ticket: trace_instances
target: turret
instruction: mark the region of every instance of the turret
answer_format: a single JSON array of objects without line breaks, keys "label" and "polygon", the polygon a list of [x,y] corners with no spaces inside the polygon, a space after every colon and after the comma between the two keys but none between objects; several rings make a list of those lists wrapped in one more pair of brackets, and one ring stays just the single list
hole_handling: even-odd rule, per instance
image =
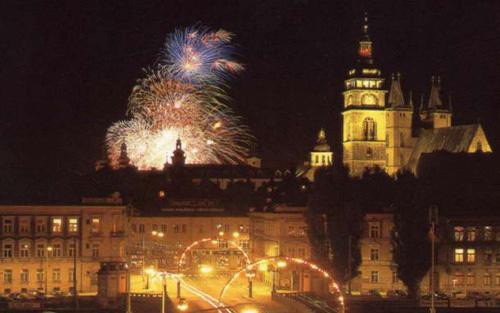
[{"label": "turret", "polygon": [[130,160],[128,156],[126,143],[122,143],[120,149],[120,155],[118,159],[118,168],[126,168],[130,166]]},{"label": "turret", "polygon": [[326,139],[326,135],[324,129],[320,129],[317,140],[312,152],[310,154],[310,162],[311,166],[315,167],[324,166],[328,166],[332,165],[333,154],[329,145]]},{"label": "turret", "polygon": [[432,128],[438,128],[451,127],[451,120],[452,116],[451,107],[451,101],[446,107],[441,98],[441,81],[439,76],[436,77],[432,76],[431,79],[431,86],[428,103],[426,108],[423,107],[423,100],[422,102],[420,115],[425,127],[426,126]]},{"label": "turret", "polygon": [[401,74],[392,74],[392,78],[388,100],[389,105],[386,110],[386,170],[390,176],[394,174],[405,166],[409,158],[413,144],[412,132],[413,108],[413,101],[410,96],[408,100],[408,104],[406,104],[401,86]]},{"label": "turret", "polygon": [[[184,166],[185,164],[186,156],[185,158],[185,153],[182,149],[182,143],[180,138],[178,138],[176,142],[176,149],[175,149],[171,158],[171,162],[172,166]],[[169,166],[167,165],[169,164],[165,164],[165,167]]]}]

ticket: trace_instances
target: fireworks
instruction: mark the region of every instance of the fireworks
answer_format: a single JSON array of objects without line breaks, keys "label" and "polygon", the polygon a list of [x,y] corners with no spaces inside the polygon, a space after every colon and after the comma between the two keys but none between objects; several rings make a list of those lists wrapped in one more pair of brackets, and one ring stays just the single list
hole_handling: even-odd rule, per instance
[{"label": "fireworks", "polygon": [[107,150],[112,167],[117,167],[121,144],[126,143],[128,156],[132,164],[142,170],[146,170],[155,168],[160,169],[170,160],[177,139],[181,138],[188,163],[237,163],[243,161],[247,151],[247,147],[252,138],[245,127],[240,125],[239,119],[226,104],[225,83],[230,76],[244,68],[232,59],[232,48],[229,44],[232,34],[221,30],[213,32],[205,28],[196,29],[191,27],[184,30],[178,30],[168,36],[161,59],[154,69],[146,72],[146,77],[138,81],[129,98],[127,114],[130,119],[117,122],[109,128],[106,136]]}]

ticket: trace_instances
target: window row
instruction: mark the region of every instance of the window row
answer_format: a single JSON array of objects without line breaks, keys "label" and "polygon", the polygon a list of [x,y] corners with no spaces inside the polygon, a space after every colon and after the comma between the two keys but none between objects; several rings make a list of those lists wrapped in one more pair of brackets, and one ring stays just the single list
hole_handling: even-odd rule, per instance
[{"label": "window row", "polygon": [[[370,283],[377,283],[381,282],[379,272],[377,271],[372,271],[371,270],[369,279]],[[397,274],[397,272],[392,272],[392,276],[391,280],[393,284],[397,283],[399,282],[399,278]]]},{"label": "window row", "polygon": [[470,226],[466,227],[462,226],[454,226],[454,234],[453,239],[458,242],[463,241],[478,241],[476,240],[492,241],[493,240],[500,241],[500,229],[495,232],[492,226],[486,226],[480,227]]},{"label": "window row", "polygon": [[[11,258],[15,257],[24,258],[35,257],[39,258],[54,257],[77,257],[78,255],[77,245],[74,243],[67,243],[65,250],[63,244],[59,243],[48,245],[41,243],[33,245],[29,243],[20,243],[16,255],[13,243],[3,243],[2,245],[1,258]],[[93,257],[100,257],[100,243],[91,243],[87,248],[91,249],[91,253]]]},{"label": "window row", "polygon": [[[49,218],[40,216],[35,217],[33,225],[32,224],[32,217],[28,216],[22,216],[17,218],[17,226],[15,217],[2,217],[2,233],[5,235],[14,234],[16,229],[21,234],[30,234],[33,230],[37,233],[46,233],[49,229],[51,233],[61,233],[65,230],[69,233],[77,233],[80,228],[80,217],[74,216],[65,217],[61,216],[54,216]],[[91,233],[96,233],[100,232],[101,222],[101,217],[92,217],[87,222],[90,226]]]},{"label": "window row", "polygon": [[[453,276],[452,283],[453,286],[462,286],[466,283],[469,286],[473,286],[477,284],[476,274],[472,272],[468,272],[465,274],[462,272],[456,271]],[[485,273],[482,277],[482,285],[487,286],[500,286],[500,272],[493,275],[490,273]]]},{"label": "window row", "polygon": [[[165,233],[170,229],[172,233],[186,233],[188,228],[188,224],[173,224],[169,227],[165,224],[151,224],[151,231],[155,231]],[[248,233],[249,230],[247,225],[242,224],[233,226],[229,224],[220,224],[216,225],[216,229],[223,232],[228,233],[233,230],[242,233]],[[137,233],[146,233],[146,227],[150,225],[140,224],[131,224],[131,228],[132,232]],[[201,234],[203,233],[207,233],[210,231],[206,224],[195,225],[194,227],[197,232]]]},{"label": "window row", "polygon": [[[28,283],[34,279],[37,282],[45,282],[46,278],[46,273],[44,269],[37,269],[35,273],[31,273],[29,269],[22,269],[18,274],[20,284]],[[3,284],[12,284],[15,278],[14,271],[10,269],[5,269],[3,272]],[[54,268],[51,272],[52,273],[51,280],[53,282],[61,282],[63,278],[62,270],[58,268]],[[75,269],[71,268],[67,271],[65,279],[69,282],[74,282],[74,270]]]}]

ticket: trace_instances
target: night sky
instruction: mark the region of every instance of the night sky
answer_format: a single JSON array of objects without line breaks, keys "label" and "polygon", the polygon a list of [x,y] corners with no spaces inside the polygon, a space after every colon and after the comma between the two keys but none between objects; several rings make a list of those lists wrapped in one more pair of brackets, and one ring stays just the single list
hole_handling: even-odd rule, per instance
[{"label": "night sky", "polygon": [[142,76],[142,69],[155,61],[167,34],[178,27],[199,23],[215,28],[223,28],[236,34],[234,41],[240,58],[247,69],[230,83],[233,109],[241,116],[257,138],[259,152],[267,165],[291,166],[303,161],[314,143],[319,127],[325,127],[329,141],[338,149],[340,141],[341,92],[349,65],[354,63],[363,10],[368,11],[376,61],[387,79],[395,71],[401,72],[404,92],[412,91],[416,100],[429,91],[431,74],[441,74],[445,96],[452,92],[455,124],[482,122],[494,150],[500,148],[500,34],[500,1],[367,1],[368,5],[358,1],[267,0],[133,1],[74,1],[13,1],[0,4],[1,59],[0,68],[1,85],[0,126],[0,166],[5,173],[29,172],[38,175],[44,171],[91,171],[95,160],[103,157],[103,140],[107,128],[114,122],[125,117],[128,96],[136,80]]}]

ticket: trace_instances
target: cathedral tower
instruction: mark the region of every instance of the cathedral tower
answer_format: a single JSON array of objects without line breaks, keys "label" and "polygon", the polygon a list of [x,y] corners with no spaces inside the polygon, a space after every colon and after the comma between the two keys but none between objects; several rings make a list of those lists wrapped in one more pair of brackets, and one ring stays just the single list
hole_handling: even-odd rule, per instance
[{"label": "cathedral tower", "polygon": [[343,161],[350,169],[351,176],[360,176],[366,168],[377,166],[384,168],[386,155],[385,132],[386,128],[385,111],[385,95],[387,91],[383,89],[384,80],[381,75],[381,71],[374,65],[372,54],[372,42],[369,36],[368,27],[368,19],[365,13],[362,37],[359,42],[358,57],[357,64],[348,72],[348,76],[345,82],[343,119]]},{"label": "cathedral tower", "polygon": [[436,77],[432,76],[431,81],[431,87],[429,96],[429,100],[426,108],[423,107],[423,102],[421,105],[421,110],[420,115],[422,121],[427,128],[440,128],[451,127],[452,121],[451,103],[448,104],[448,107],[445,106],[441,98],[441,81],[439,76]]},{"label": "cathedral tower", "polygon": [[412,151],[414,144],[414,140],[412,136],[412,123],[413,107],[412,94],[409,95],[408,104],[405,103],[400,80],[400,73],[393,75],[388,100],[388,107],[386,111],[386,171],[389,175],[393,175],[399,170],[403,168],[407,163]]}]

